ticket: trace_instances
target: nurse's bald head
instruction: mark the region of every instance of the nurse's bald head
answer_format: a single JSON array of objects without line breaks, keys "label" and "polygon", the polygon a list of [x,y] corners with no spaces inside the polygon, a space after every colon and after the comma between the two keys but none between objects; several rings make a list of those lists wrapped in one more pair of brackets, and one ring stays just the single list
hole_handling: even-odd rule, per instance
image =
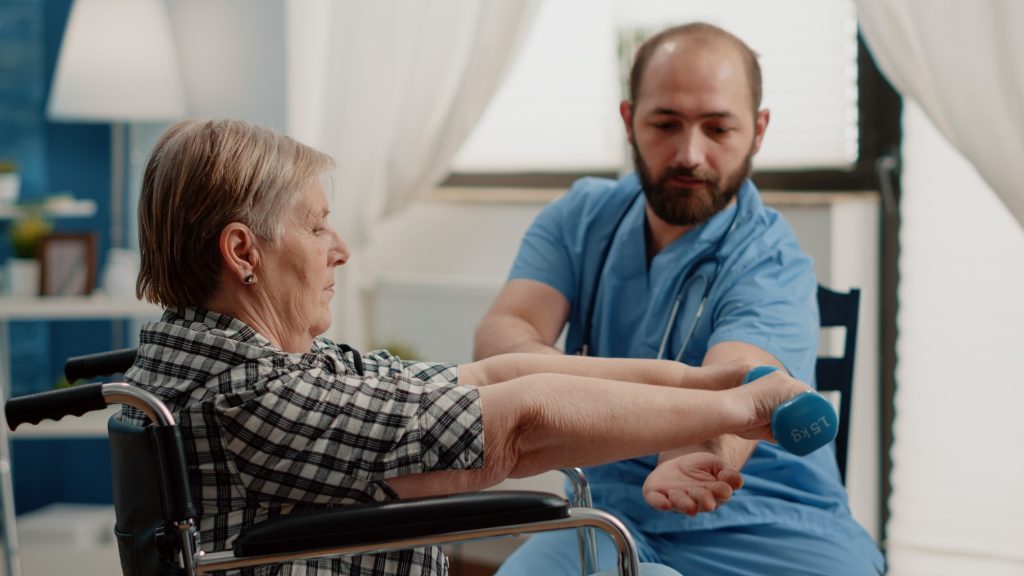
[{"label": "nurse's bald head", "polygon": [[693,50],[707,48],[719,48],[723,47],[734,50],[743,61],[755,113],[760,108],[762,97],[762,76],[756,53],[744,42],[728,31],[707,23],[695,22],[672,27],[662,31],[646,40],[637,50],[631,70],[629,85],[630,90],[629,99],[635,105],[641,96],[641,89],[645,73],[652,55],[662,46],[672,42],[674,50]]}]

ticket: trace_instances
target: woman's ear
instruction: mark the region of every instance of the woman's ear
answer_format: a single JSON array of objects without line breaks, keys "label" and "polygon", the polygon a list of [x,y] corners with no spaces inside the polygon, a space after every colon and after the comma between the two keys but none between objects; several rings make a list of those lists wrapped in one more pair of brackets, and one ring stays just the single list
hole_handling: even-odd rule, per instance
[{"label": "woman's ear", "polygon": [[237,222],[231,222],[220,233],[219,246],[225,270],[230,276],[236,278],[239,282],[247,284],[253,283],[255,276],[255,272],[259,264],[259,250],[255,234],[244,224]]}]

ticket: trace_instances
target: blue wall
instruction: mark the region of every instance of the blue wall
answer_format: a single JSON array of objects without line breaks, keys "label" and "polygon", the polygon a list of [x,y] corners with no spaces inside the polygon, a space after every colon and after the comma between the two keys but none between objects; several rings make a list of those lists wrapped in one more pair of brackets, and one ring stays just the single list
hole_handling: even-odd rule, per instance
[{"label": "blue wall", "polygon": [[[45,104],[72,0],[0,0],[0,19],[16,25],[0,36],[0,51],[5,60],[12,54],[28,54],[13,67],[0,65],[0,117],[17,121],[0,121],[0,158],[14,158],[26,175],[21,198],[37,201],[57,192],[69,192],[78,198],[95,200],[99,209],[94,217],[56,220],[56,231],[94,232],[97,239],[97,270],[102,270],[109,236],[110,124],[49,123],[45,116]],[[109,450],[104,439],[44,440],[22,439],[11,442],[17,513],[23,513],[53,501],[110,502]],[[67,357],[111,348],[112,322],[101,321],[13,322],[10,328],[12,393],[17,394],[49,389],[61,375],[63,362]],[[9,255],[8,222],[0,222],[0,260]]]},{"label": "blue wall", "polygon": [[54,502],[97,503],[111,504],[111,479],[109,443],[105,437],[69,440],[49,439],[21,439],[12,442],[12,466],[16,513],[20,514],[31,511]]}]

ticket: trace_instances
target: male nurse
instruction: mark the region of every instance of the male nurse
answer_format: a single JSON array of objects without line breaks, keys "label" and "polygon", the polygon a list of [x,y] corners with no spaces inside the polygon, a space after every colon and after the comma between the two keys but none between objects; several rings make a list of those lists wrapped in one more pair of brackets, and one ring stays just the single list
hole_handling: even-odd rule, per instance
[{"label": "male nurse", "polygon": [[[752,158],[758,152],[769,123],[769,111],[761,108],[761,73],[756,54],[734,34],[702,22],[669,28],[647,40],[638,50],[630,75],[630,100],[620,103],[620,113],[633,154],[635,172],[616,181],[584,177],[542,211],[524,237],[507,283],[476,330],[475,355],[479,358],[512,351],[564,353],[553,345],[567,323],[566,352],[613,357],[669,358],[696,366],[740,360],[775,366],[803,381],[812,383],[818,338],[816,282],[810,258],[800,248],[791,226],[775,211],[764,206],[750,177]],[[688,576],[811,575],[859,576],[884,573],[884,561],[872,538],[852,517],[831,448],[799,458],[772,444],[725,435],[705,444],[587,469],[595,504],[622,519],[636,538],[642,561],[665,564]],[[580,573],[575,531],[535,535],[503,564],[498,576],[574,575]],[[725,504],[710,512],[676,506],[675,494],[697,495],[710,458],[742,471],[744,484]],[[615,566],[612,544],[598,540],[601,568]]]}]

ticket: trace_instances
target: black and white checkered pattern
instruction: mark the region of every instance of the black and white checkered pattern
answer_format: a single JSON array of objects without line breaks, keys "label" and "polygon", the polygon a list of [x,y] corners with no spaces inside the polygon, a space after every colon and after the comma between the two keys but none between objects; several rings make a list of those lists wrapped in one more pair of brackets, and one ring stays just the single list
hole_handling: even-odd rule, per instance
[{"label": "black and white checkered pattern", "polygon": [[[483,463],[483,430],[478,391],[474,387],[457,385],[457,368],[451,364],[403,361],[382,350],[362,357],[363,376],[356,370],[356,354],[326,339],[317,338],[308,354],[288,354],[276,348],[265,338],[236,319],[208,311],[186,308],[166,311],[161,321],[143,326],[137,360],[125,380],[157,395],[171,408],[185,433],[190,479],[198,508],[201,539],[206,550],[221,550],[229,546],[242,527],[292,510],[395,499],[385,479],[432,470],[480,468]],[[325,575],[397,575],[446,574],[446,561],[437,546],[392,553],[310,561],[245,570],[236,574]],[[121,417],[131,423],[144,424],[145,416],[127,407]]]}]

